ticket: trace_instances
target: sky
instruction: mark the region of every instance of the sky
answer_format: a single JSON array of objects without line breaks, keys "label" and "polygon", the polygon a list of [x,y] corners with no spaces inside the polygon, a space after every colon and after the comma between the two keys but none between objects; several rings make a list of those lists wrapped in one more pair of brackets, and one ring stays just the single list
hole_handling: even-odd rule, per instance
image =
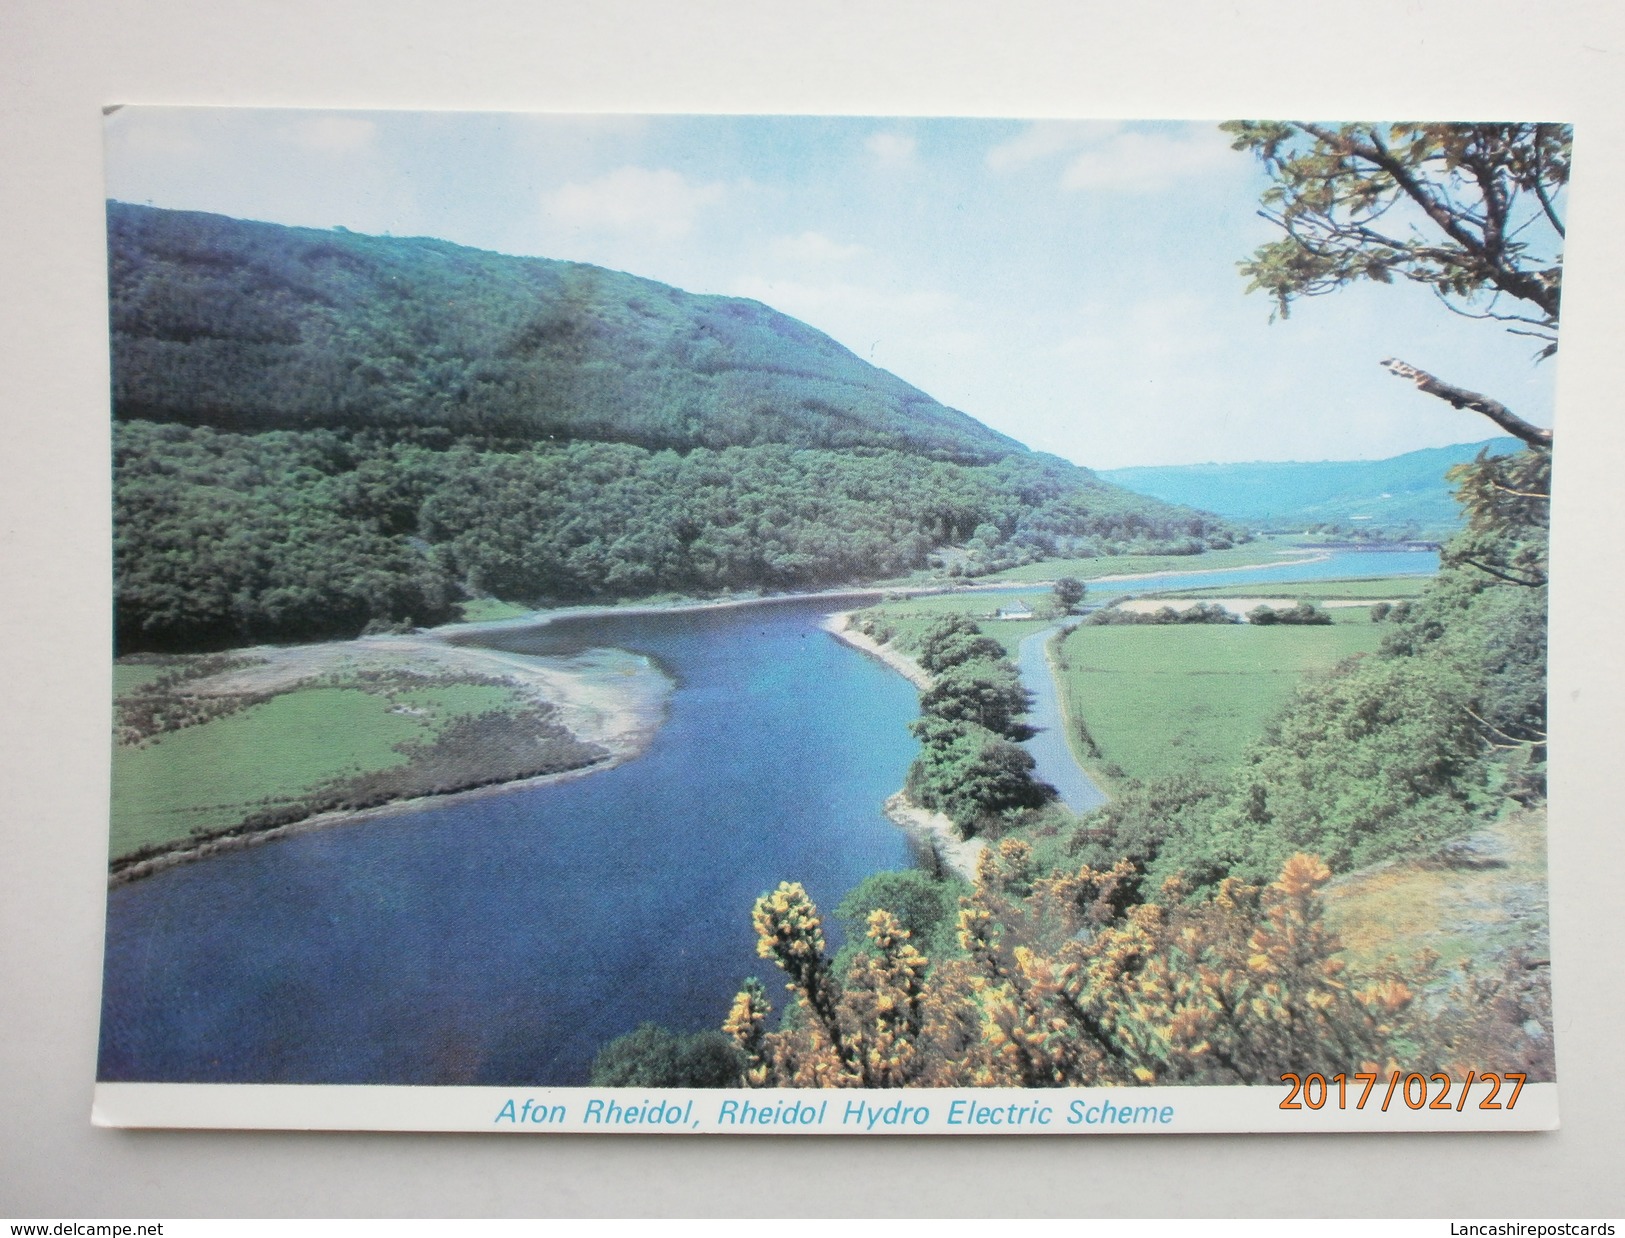
[{"label": "sky", "polygon": [[1536,424],[1550,425],[1556,361],[1534,363],[1534,342],[1450,313],[1416,285],[1359,285],[1295,304],[1290,319],[1272,321],[1273,302],[1246,288],[1236,264],[1275,234],[1256,211],[1267,179],[1252,155],[1233,151],[1215,123],[895,118],[626,116],[125,107],[106,120],[108,197],[285,224],[447,240],[491,251],[594,263],[698,292],[754,298],[822,330],[866,360],[1026,444],[1093,468],[1258,460],[1372,459],[1496,435],[1493,424],[1422,394],[1378,366],[1391,355],[1499,401]]}]

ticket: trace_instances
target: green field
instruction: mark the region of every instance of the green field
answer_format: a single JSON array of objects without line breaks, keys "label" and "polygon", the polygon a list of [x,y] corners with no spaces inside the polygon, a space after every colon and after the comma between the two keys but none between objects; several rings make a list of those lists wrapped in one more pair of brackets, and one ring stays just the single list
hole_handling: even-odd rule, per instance
[{"label": "green field", "polygon": [[1222,550],[1211,550],[1199,555],[1124,555],[1065,560],[1051,560],[1025,565],[977,578],[976,583],[1052,581],[1064,575],[1087,581],[1112,576],[1167,572],[1191,572],[1278,563],[1308,552],[1298,550],[1286,542],[1262,536],[1245,545]]},{"label": "green field", "polygon": [[1004,645],[1008,657],[1015,658],[1017,645],[1026,636],[1053,622],[1053,618],[1007,621],[990,618],[999,608],[1009,606],[1019,600],[1035,611],[1053,598],[1049,589],[1041,588],[1028,593],[1011,594],[1003,593],[993,594],[968,591],[937,595],[929,595],[882,603],[870,609],[879,612],[895,631],[892,643],[904,653],[911,653],[917,648],[919,635],[933,621],[947,614],[964,614],[975,620],[983,632]]},{"label": "green field", "polygon": [[484,622],[517,618],[534,613],[533,608],[492,598],[478,598],[457,603],[461,622]]},{"label": "green field", "polygon": [[291,802],[323,782],[405,762],[393,745],[427,733],[417,717],[392,712],[388,698],[356,689],[317,688],[292,692],[213,721],[160,736],[138,747],[120,745],[114,750],[111,853],[115,857],[145,846],[233,825],[252,809]]},{"label": "green field", "polygon": [[1316,581],[1268,585],[1228,585],[1176,590],[1163,594],[1146,593],[1140,596],[1159,596],[1191,598],[1242,596],[1259,598],[1320,601],[1351,600],[1407,599],[1419,596],[1433,577],[1428,575]]},{"label": "green field", "polygon": [[1081,626],[1063,640],[1055,658],[1063,704],[1070,719],[1082,719],[1099,749],[1099,757],[1085,757],[1085,764],[1109,784],[1120,777],[1147,779],[1202,765],[1231,766],[1286,701],[1303,675],[1329,669],[1349,655],[1375,650],[1387,628],[1369,621],[1364,610],[1341,613],[1334,625],[1261,627],[1246,625]]},{"label": "green field", "polygon": [[115,699],[139,690],[152,682],[164,673],[165,667],[161,661],[116,661],[113,665],[113,690]]},{"label": "green field", "polygon": [[[339,676],[310,681],[200,723],[114,746],[110,854],[111,859],[230,829],[254,814],[306,805],[320,811],[320,794],[386,770],[405,770],[413,752],[427,752],[455,722],[533,706],[519,690],[495,683],[465,682],[405,673],[362,681]],[[148,664],[115,665],[115,685],[120,697],[143,690],[165,667]]]}]

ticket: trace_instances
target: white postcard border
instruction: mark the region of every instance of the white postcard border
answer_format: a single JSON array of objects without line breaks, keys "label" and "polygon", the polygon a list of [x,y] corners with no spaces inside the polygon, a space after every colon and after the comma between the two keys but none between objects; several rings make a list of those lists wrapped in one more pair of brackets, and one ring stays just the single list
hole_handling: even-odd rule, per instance
[{"label": "white postcard border", "polygon": [[1481,1109],[1490,1085],[1474,1084],[1465,1107],[1457,1111],[1455,1089],[1444,1108],[1431,1108],[1440,1086],[1430,1083],[1420,1108],[1406,1104],[1404,1075],[1390,1094],[1385,1077],[1358,1106],[1362,1085],[1350,1080],[1341,1108],[1335,1083],[1320,1108],[1283,1109],[1287,1085],[1045,1089],[975,1088],[874,1090],[850,1089],[515,1088],[475,1086],[305,1085],[291,1084],[97,1083],[92,1121],[103,1127],[357,1131],[486,1131],[496,1133],[1033,1135],[1256,1133],[1449,1132],[1550,1130],[1559,1127],[1556,1083],[1527,1083],[1509,1110],[1510,1083],[1500,1091],[1501,1109]]}]

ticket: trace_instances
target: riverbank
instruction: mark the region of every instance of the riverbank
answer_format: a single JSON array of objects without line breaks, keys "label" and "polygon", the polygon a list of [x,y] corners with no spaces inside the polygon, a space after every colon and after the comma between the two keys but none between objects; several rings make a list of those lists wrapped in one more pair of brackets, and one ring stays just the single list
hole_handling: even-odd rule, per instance
[{"label": "riverbank", "polygon": [[419,805],[610,769],[642,752],[662,723],[672,684],[647,658],[613,649],[592,649],[566,657],[536,657],[449,643],[432,635],[415,634],[298,646],[250,648],[220,655],[125,660],[115,666],[117,722],[110,841],[112,881],[128,881],[180,863],[307,830],[406,810]]},{"label": "riverbank", "polygon": [[852,612],[841,612],[822,619],[819,626],[841,642],[866,654],[902,675],[922,691],[928,691],[934,684],[933,678],[917,661],[852,627],[851,620]]},{"label": "riverbank", "polygon": [[565,771],[486,784],[392,801],[368,808],[335,810],[319,813],[270,828],[235,834],[222,834],[118,867],[109,873],[108,887],[117,887],[184,864],[318,830],[405,815],[428,806],[464,802],[526,788],[566,782],[608,770],[632,758],[637,752],[630,752]]},{"label": "riverbank", "polygon": [[[1320,551],[1301,555],[1288,555],[1285,551],[1278,560],[1252,565],[1243,565],[1219,568],[1205,568],[1179,572],[1180,575],[1195,576],[1246,570],[1250,567],[1293,567],[1331,560],[1331,551]],[[1091,578],[1084,583],[1091,584],[1102,584],[1153,578],[1171,574],[1167,570],[1120,574]]]},{"label": "riverbank", "polygon": [[952,821],[944,814],[928,810],[913,802],[903,790],[886,799],[883,810],[889,819],[930,848],[941,864],[971,884],[975,883],[980,856],[987,847],[986,841],[979,837],[967,839],[960,837]]},{"label": "riverbank", "polygon": [[[445,639],[513,629],[543,626],[559,621],[724,610],[821,599],[896,598],[1034,590],[1053,587],[1057,578],[1020,579],[1001,577],[972,581],[958,579],[927,584],[885,582],[809,591],[716,598],[679,598],[657,603],[639,602],[598,604],[540,608],[504,618],[451,623],[423,630],[422,634]],[[1274,557],[1213,568],[1178,569],[1180,575],[1205,575],[1257,568],[1281,567],[1329,560],[1330,552],[1316,551],[1303,554],[1276,551]],[[1085,574],[1079,578],[1090,585],[1152,578],[1170,574],[1175,568],[1163,567],[1143,572],[1096,576]]]},{"label": "riverbank", "polygon": [[[1038,762],[1038,776],[1055,784],[1063,802],[1080,813],[1096,806],[1106,798],[1069,749],[1059,696],[1047,655],[1040,649],[1040,660],[1049,679],[1035,694],[1040,731],[1026,746]],[[980,836],[965,840],[949,817],[942,813],[931,811],[912,801],[903,790],[888,798],[883,808],[887,817],[931,849],[940,865],[974,884],[978,861],[987,844]],[[852,627],[850,611],[826,617],[820,625],[843,643],[868,655],[909,680],[923,691],[931,688],[934,679],[914,659]],[[1046,629],[1032,635],[1044,643],[1055,629]],[[1034,742],[1048,737],[1049,746],[1035,751]],[[1062,762],[1067,764],[1072,777],[1063,777]],[[1030,670],[1024,660],[1021,668],[1024,678]],[[1048,701],[1050,709],[1041,708]]]},{"label": "riverbank", "polygon": [[1057,659],[1059,643],[1065,639],[1064,625],[1058,623],[1032,634],[1022,642],[1020,666],[1024,683],[1034,699],[1027,718],[1038,731],[1025,745],[1036,761],[1035,776],[1054,785],[1063,803],[1081,817],[1110,801],[1115,785],[1102,768],[1088,730],[1062,687],[1062,668]]},{"label": "riverbank", "polygon": [[[576,606],[401,635],[311,645],[255,648],[212,656],[227,664],[207,674],[172,675],[172,665],[208,659],[144,659],[147,681],[168,680],[169,695],[129,726],[121,716],[115,753],[114,815],[109,858],[117,870],[140,875],[171,856],[192,857],[279,836],[279,830],[335,823],[440,798],[610,768],[640,753],[660,724],[671,685],[647,661],[616,650],[592,649],[571,657],[538,657],[485,648],[474,642],[503,629],[534,628],[565,620],[733,610],[828,600],[834,605],[938,594],[977,595],[1039,586],[996,579],[973,584],[921,584],[610,606]],[[923,690],[932,679],[914,660],[855,631],[844,612],[825,625],[837,638],[895,670]],[[115,669],[122,685],[141,678],[123,663]],[[1316,554],[1289,560],[1300,563],[1326,559]],[[1234,571],[1227,568],[1197,569],[1195,574]]]},{"label": "riverbank", "polygon": [[[492,678],[503,681],[530,703],[554,706],[561,721],[580,741],[601,744],[617,755],[639,747],[658,724],[667,691],[648,678],[639,678],[619,651],[597,650],[569,657],[532,656],[448,642],[429,632],[304,645],[251,647],[232,651],[232,657],[250,663],[188,683],[188,694],[201,697],[253,696],[282,693],[325,679],[356,680],[403,671],[422,677],[446,677],[467,683]],[[655,675],[644,659],[638,663]]]},{"label": "riverbank", "polygon": [[[930,849],[940,865],[974,885],[978,860],[986,845],[981,838],[963,839],[947,815],[928,810],[916,804],[901,789],[886,800],[883,809],[887,818]],[[857,630],[851,624],[852,612],[841,612],[824,618],[819,625],[838,640],[874,659],[907,679],[923,692],[934,684],[931,675],[913,659]]]},{"label": "riverbank", "polygon": [[459,637],[516,629],[539,627],[566,620],[627,617],[728,610],[771,605],[777,603],[789,604],[822,599],[837,600],[930,594],[952,591],[960,586],[913,586],[892,588],[854,586],[839,589],[706,600],[681,600],[662,603],[601,604],[539,609],[509,618],[448,624],[424,630],[425,635],[449,640]]}]

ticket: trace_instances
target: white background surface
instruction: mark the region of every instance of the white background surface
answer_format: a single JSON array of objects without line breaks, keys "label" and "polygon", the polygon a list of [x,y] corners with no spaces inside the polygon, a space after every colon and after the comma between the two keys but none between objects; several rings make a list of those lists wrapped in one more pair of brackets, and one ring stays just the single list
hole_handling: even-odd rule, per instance
[{"label": "white background surface", "polygon": [[[0,7],[0,817],[0,1216],[551,1215],[836,1215],[841,1214],[1618,1216],[1625,1211],[1619,905],[1625,884],[1616,784],[1622,732],[1619,555],[1625,427],[1620,368],[1625,252],[1618,239],[1625,184],[1625,21],[1617,4],[1385,0],[1323,8],[1261,0],[1225,4],[708,2],[472,3],[282,0],[5,0]],[[376,1135],[118,1132],[91,1128],[105,866],[110,558],[100,106],[113,102],[503,109],[745,111],[1091,116],[1547,119],[1578,125],[1559,390],[1553,663],[1552,914],[1562,1130],[1548,1134],[904,1140]]]}]

